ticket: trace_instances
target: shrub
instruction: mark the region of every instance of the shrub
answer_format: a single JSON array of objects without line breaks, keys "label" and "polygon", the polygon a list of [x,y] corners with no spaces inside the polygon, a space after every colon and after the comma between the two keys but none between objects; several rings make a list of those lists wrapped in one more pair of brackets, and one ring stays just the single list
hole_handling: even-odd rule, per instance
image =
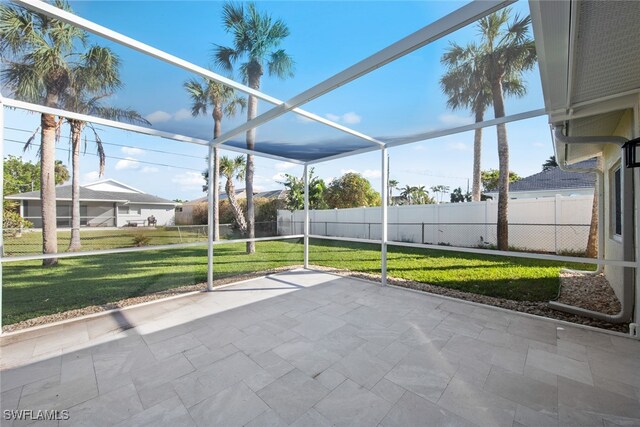
[{"label": "shrub", "polygon": [[21,217],[17,212],[10,210],[5,210],[3,213],[3,229],[9,231],[13,229],[31,228],[33,225],[31,222]]},{"label": "shrub", "polygon": [[147,246],[150,242],[151,238],[148,234],[143,231],[137,231],[133,233],[132,232],[133,242],[134,246],[139,247]]}]

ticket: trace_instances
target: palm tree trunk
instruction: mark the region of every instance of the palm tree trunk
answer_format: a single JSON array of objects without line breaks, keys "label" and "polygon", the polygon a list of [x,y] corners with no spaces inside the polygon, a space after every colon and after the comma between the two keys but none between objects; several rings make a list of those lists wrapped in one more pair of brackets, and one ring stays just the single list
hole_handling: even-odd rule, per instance
[{"label": "palm tree trunk", "polygon": [[[213,240],[217,242],[220,238],[219,229],[219,206],[220,202],[219,187],[220,166],[219,161],[219,149],[216,145],[213,150],[213,160],[214,170],[208,173],[213,173],[213,177],[212,181],[213,185],[213,189],[209,189],[209,191],[213,191],[213,216],[214,220],[213,229]],[[214,111],[214,139],[217,139],[221,134],[221,123],[222,111]],[[219,110],[219,105],[215,108]]]},{"label": "palm tree trunk", "polygon": [[[509,186],[509,151],[506,127],[504,123],[496,125],[497,131],[499,166],[498,191],[498,207],[497,230],[497,241],[499,250],[508,250],[508,208]],[[494,80],[492,87],[493,102],[495,118],[505,117],[504,103],[501,77]]]},{"label": "palm tree trunk", "polygon": [[232,211],[240,232],[244,235],[247,230],[247,224],[244,217],[241,207],[239,205],[235,196],[235,189],[232,182],[232,177],[227,177],[227,182],[225,188]]},{"label": "palm tree trunk", "polygon": [[75,120],[69,120],[71,131],[72,155],[72,200],[71,223],[71,237],[68,249],[71,252],[81,250],[80,231],[80,212],[79,189],[79,178],[80,174],[79,167],[79,155],[81,143],[81,136],[83,123]]},{"label": "palm tree trunk", "polygon": [[[599,211],[599,184],[596,180],[596,185],[594,189],[594,195],[593,200],[590,226],[586,251],[586,256],[592,258],[598,257],[598,237],[599,217],[598,219]],[[603,161],[601,155],[597,159],[597,168],[603,171]],[[599,176],[597,180],[601,179]]]},{"label": "palm tree trunk", "polygon": [[[472,201],[476,202],[481,200],[481,159],[482,137],[482,128],[476,128],[474,135],[474,148],[473,171],[472,196]],[[476,123],[482,122],[484,118],[484,110],[478,110],[475,114],[475,119]]]},{"label": "palm tree trunk", "polygon": [[[55,145],[56,121],[54,115],[46,114],[41,114],[41,168],[40,172],[41,184],[40,194],[41,200],[41,207],[43,250],[43,254],[53,254],[57,253],[57,225],[56,202],[55,177]],[[57,258],[43,259],[43,266],[53,266],[57,264]]]},{"label": "palm tree trunk", "polygon": [[[255,209],[253,197],[254,165],[254,156],[251,154],[247,154],[245,185],[247,205],[246,213],[247,215],[247,224],[248,238],[251,239],[255,238]],[[250,95],[248,99],[247,114],[248,121],[256,117],[257,113],[258,99],[254,96]],[[258,90],[260,87],[260,70],[249,70],[249,87]],[[246,141],[248,150],[254,150],[255,146],[255,128],[246,132]],[[246,250],[247,254],[255,253],[255,242],[251,241],[246,243]]]}]

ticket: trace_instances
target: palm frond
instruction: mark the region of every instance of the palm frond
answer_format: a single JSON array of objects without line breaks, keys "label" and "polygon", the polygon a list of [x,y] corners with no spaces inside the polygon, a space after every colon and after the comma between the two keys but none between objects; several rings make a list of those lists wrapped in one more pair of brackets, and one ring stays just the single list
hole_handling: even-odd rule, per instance
[{"label": "palm frond", "polygon": [[294,62],[291,56],[290,56],[283,50],[281,49],[271,53],[271,54],[268,64],[269,75],[274,75],[282,79],[294,76]]}]

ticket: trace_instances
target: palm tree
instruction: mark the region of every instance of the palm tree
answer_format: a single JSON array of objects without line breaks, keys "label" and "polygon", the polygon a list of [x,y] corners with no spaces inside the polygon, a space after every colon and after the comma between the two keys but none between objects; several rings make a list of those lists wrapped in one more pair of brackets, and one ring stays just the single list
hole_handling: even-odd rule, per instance
[{"label": "palm tree", "polygon": [[411,206],[412,202],[414,191],[416,187],[408,186],[410,185],[405,185],[405,186],[401,191],[400,197],[401,196]]},{"label": "palm tree", "polygon": [[[206,80],[202,82],[192,79],[183,84],[190,96],[192,101],[192,116],[205,115],[209,106],[211,106],[214,125],[213,138],[216,139],[222,134],[221,125],[223,116],[231,117],[235,115],[239,106],[243,112],[246,105],[246,98],[238,97],[232,88],[210,80]],[[208,189],[208,191],[213,191],[213,216],[214,220],[213,229],[213,236],[214,240],[219,240],[219,177],[220,173],[219,156],[219,149],[216,145],[213,150],[214,159],[213,160],[214,167],[213,174],[213,189]]]},{"label": "palm tree", "polygon": [[[492,102],[491,86],[487,78],[487,74],[482,67],[482,50],[476,43],[470,43],[463,47],[454,42],[450,46],[441,59],[441,63],[447,67],[447,72],[439,81],[444,92],[448,97],[447,104],[452,110],[469,109],[474,113],[476,123],[483,122],[485,112]],[[482,127],[474,130],[474,157],[473,170],[472,201],[481,201],[481,163]],[[503,89],[506,94],[522,97],[526,90],[519,76],[510,74],[503,77]]]},{"label": "palm tree", "polygon": [[388,181],[389,196],[388,205],[392,205],[393,197],[393,189],[397,188],[397,187],[399,184],[398,180],[392,179]]},{"label": "palm tree", "polygon": [[[84,114],[133,123],[151,124],[134,110],[103,106],[101,100],[110,96],[114,91],[122,86],[119,76],[119,68],[120,62],[118,56],[108,48],[94,45],[90,47],[81,59],[81,63],[71,70],[72,82],[62,97],[62,102],[67,110]],[[79,195],[80,157],[81,139],[84,129],[88,126],[94,133],[99,161],[99,176],[103,176],[106,157],[101,140],[94,126],[83,121],[75,119],[66,119],[70,129],[70,136],[72,159],[72,191],[71,236],[68,251],[77,251],[81,249],[80,230],[80,200]]]},{"label": "palm tree", "polygon": [[[60,101],[71,80],[71,70],[78,57],[76,48],[86,44],[86,34],[83,30],[41,14],[32,12],[20,6],[1,4],[0,9],[0,52],[3,61],[2,80],[8,89],[19,99],[55,108],[60,106]],[[41,113],[41,145],[40,149],[41,175],[41,194],[43,233],[43,254],[57,254],[55,174],[55,144],[57,123],[54,115]],[[54,0],[53,5],[65,11],[72,11],[65,0]],[[57,258],[43,259],[43,266],[57,265]]]},{"label": "palm tree", "polygon": [[549,170],[555,167],[558,167],[558,164],[556,160],[555,155],[551,155],[542,165],[542,170],[545,171]]},{"label": "palm tree", "polygon": [[[245,83],[252,89],[259,89],[265,65],[269,74],[283,79],[293,76],[293,59],[282,49],[278,49],[283,40],[289,35],[289,30],[286,24],[280,19],[274,21],[270,15],[259,13],[254,3],[249,3],[246,8],[242,5],[236,5],[227,2],[223,7],[223,24],[227,32],[232,34],[234,39],[234,47],[224,47],[217,44],[214,54],[215,63],[223,69],[231,73],[234,64],[242,60],[239,69]],[[255,211],[253,199],[254,160],[253,154],[247,154],[246,177],[248,237],[255,238]],[[255,96],[248,95],[247,121],[256,117],[258,101]],[[246,136],[247,149],[254,150],[255,146],[255,129],[247,131]],[[255,242],[251,241],[247,243],[247,253],[255,253]]]},{"label": "palm tree", "polygon": [[247,224],[242,209],[238,203],[235,193],[235,189],[233,181],[235,179],[241,180],[245,178],[246,168],[245,160],[243,156],[238,156],[232,159],[224,155],[220,160],[220,174],[226,178],[225,192],[226,192],[236,223],[241,233],[245,234],[247,230]]},{"label": "palm tree", "polygon": [[[481,55],[478,66],[484,71],[491,88],[492,102],[495,118],[505,117],[504,97],[505,93],[505,81],[516,78],[520,80],[523,72],[532,69],[536,62],[535,44],[529,33],[530,17],[521,18],[517,15],[508,24],[511,8],[506,8],[480,19],[478,26],[483,40],[480,45]],[[509,149],[505,123],[496,125],[497,131],[499,166],[498,205],[497,231],[498,249],[503,250],[508,250],[508,215],[509,171]]]}]

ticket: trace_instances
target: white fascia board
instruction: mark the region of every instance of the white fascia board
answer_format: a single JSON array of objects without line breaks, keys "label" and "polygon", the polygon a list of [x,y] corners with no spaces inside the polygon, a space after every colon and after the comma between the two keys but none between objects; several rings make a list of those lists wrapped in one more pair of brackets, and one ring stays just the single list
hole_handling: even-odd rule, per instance
[{"label": "white fascia board", "polygon": [[[486,0],[484,1],[474,1],[464,6],[383,49],[367,58],[353,65],[268,111],[222,135],[217,139],[218,143],[223,143],[242,133],[257,127],[282,115],[331,91],[371,72],[459,29],[516,1],[514,0]],[[380,145],[385,145],[380,141],[371,139],[370,142]]]},{"label": "white fascia board", "polygon": [[545,115],[546,113],[545,109],[538,109],[525,112],[471,124],[448,129],[427,132],[404,137],[394,138],[385,145],[388,147],[394,147],[446,136],[478,129],[516,121],[524,120]]},{"label": "white fascia board", "polygon": [[[210,80],[218,82],[273,104],[282,106],[286,105],[283,101],[222,76],[207,69],[196,65],[172,55],[90,21],[39,0],[13,0],[13,2],[87,31],[165,62],[176,66]],[[373,138],[317,115],[298,108],[291,108],[294,112],[309,119],[326,125],[338,130],[369,141],[374,142]]]}]

